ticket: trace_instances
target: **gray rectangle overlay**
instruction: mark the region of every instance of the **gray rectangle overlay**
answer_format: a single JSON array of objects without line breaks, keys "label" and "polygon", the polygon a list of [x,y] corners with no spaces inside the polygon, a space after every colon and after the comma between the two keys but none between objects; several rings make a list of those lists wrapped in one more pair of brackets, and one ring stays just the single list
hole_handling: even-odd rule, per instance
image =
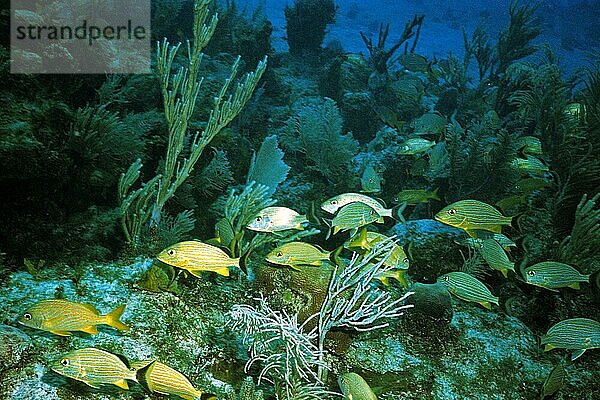
[{"label": "gray rectangle overlay", "polygon": [[150,0],[11,0],[11,73],[64,74],[102,74],[149,73],[151,59]]}]

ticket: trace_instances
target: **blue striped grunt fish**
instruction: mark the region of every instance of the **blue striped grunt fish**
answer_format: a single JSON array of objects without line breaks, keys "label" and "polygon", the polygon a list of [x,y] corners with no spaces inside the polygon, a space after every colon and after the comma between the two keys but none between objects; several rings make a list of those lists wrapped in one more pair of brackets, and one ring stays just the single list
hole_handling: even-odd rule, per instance
[{"label": "blue striped grunt fish", "polygon": [[501,228],[503,225],[510,226],[512,222],[512,217],[504,217],[497,209],[490,205],[477,200],[461,200],[445,207],[435,215],[435,219],[448,225],[463,229],[471,236],[474,237],[473,230],[487,230],[496,233],[501,233]]},{"label": "blue striped grunt fish", "polygon": [[559,262],[551,261],[546,261],[528,267],[523,270],[523,277],[527,283],[548,289],[554,291],[559,291],[556,289],[569,287],[575,289],[580,289],[580,282],[589,282],[590,275],[584,275],[571,266]]},{"label": "blue striped grunt fish", "polygon": [[498,305],[498,297],[495,297],[483,283],[474,277],[464,272],[451,272],[438,277],[437,281],[443,283],[450,293],[461,299],[466,301],[479,303],[487,309],[491,309],[491,304],[495,304]]},{"label": "blue striped grunt fish", "polygon": [[342,375],[338,378],[338,384],[346,400],[377,400],[377,398],[365,380],[358,374],[350,372]]},{"label": "blue striped grunt fish", "polygon": [[440,201],[438,194],[438,187],[432,191],[425,189],[407,189],[403,190],[396,195],[393,200],[396,203],[405,203],[409,205],[415,205],[421,203],[426,203],[432,200]]},{"label": "blue striped grunt fish", "polygon": [[330,259],[331,253],[311,244],[303,242],[289,242],[277,247],[266,256],[267,261],[274,264],[287,266],[298,270],[301,265],[319,266]]},{"label": "blue striped grunt fish", "polygon": [[28,308],[18,320],[19,323],[29,327],[47,331],[60,336],[70,336],[72,331],[80,331],[92,334],[99,334],[96,325],[108,325],[120,330],[127,330],[130,328],[119,320],[125,309],[125,305],[121,305],[106,315],[101,315],[95,307],[89,304],[76,302],[63,299],[47,299],[39,302]]},{"label": "blue striped grunt fish", "polygon": [[156,361],[139,361],[131,364],[131,368],[137,372],[138,381],[145,389],[151,393],[158,393],[166,395],[175,395],[187,400],[201,399],[204,392],[195,388],[188,378],[176,370],[163,363]]},{"label": "blue striped grunt fish", "polygon": [[325,211],[331,214],[335,214],[339,209],[353,202],[361,202],[371,207],[382,217],[389,217],[393,218],[393,209],[386,209],[384,205],[379,201],[363,194],[355,193],[345,193],[332,197],[321,204],[321,208]]},{"label": "blue striped grunt fish", "polygon": [[364,203],[360,202],[354,202],[346,205],[339,210],[332,221],[332,226],[334,235],[341,231],[350,230],[354,234],[357,232],[358,228],[369,224],[375,222],[383,223],[383,217],[378,214],[375,209]]},{"label": "blue striped grunt fish", "polygon": [[539,155],[543,154],[541,142],[539,138],[532,136],[522,136],[517,139],[516,143],[517,147],[521,153],[529,155]]},{"label": "blue striped grunt fish", "polygon": [[95,348],[85,348],[70,352],[62,357],[51,365],[51,369],[57,373],[73,379],[81,381],[92,387],[97,388],[102,384],[112,384],[124,389],[129,389],[126,380],[137,381],[136,372],[130,369],[127,364],[126,360],[114,354]]},{"label": "blue striped grunt fish", "polygon": [[205,271],[215,272],[224,276],[229,276],[229,267],[236,267],[240,268],[240,258],[232,258],[220,248],[198,241],[183,241],[170,246],[157,255],[157,259],[172,266],[183,269],[197,277],[201,277],[200,272]]},{"label": "blue striped grunt fish", "polygon": [[538,176],[543,176],[545,172],[549,171],[549,168],[542,161],[537,158],[529,155],[525,158],[516,158],[511,161],[510,166],[513,169],[525,173],[529,173]]},{"label": "blue striped grunt fish", "polygon": [[381,176],[380,172],[377,171],[372,164],[368,164],[365,168],[361,177],[361,192],[368,193],[380,193],[382,189],[381,186],[383,179]]},{"label": "blue striped grunt fish", "polygon": [[544,346],[544,351],[548,351],[557,348],[575,350],[572,354],[571,361],[580,357],[586,350],[591,349],[600,348],[600,322],[586,318],[574,318],[561,321],[551,327],[546,334],[541,338],[541,342]]},{"label": "blue striped grunt fish", "polygon": [[479,246],[476,247],[478,251],[489,266],[493,269],[501,272],[506,279],[509,270],[515,272],[513,262],[511,262],[502,246],[494,239],[489,238],[487,239],[483,239]]},{"label": "blue striped grunt fish", "polygon": [[289,208],[285,207],[272,206],[261,210],[251,223],[247,225],[248,229],[260,232],[277,232],[292,229],[303,230],[304,228],[303,224],[308,224],[308,220],[305,215],[301,215],[297,212]]},{"label": "blue striped grunt fish", "polygon": [[432,141],[426,139],[420,138],[411,138],[402,143],[399,148],[397,154],[400,155],[413,155],[424,152],[433,147],[436,143]]}]

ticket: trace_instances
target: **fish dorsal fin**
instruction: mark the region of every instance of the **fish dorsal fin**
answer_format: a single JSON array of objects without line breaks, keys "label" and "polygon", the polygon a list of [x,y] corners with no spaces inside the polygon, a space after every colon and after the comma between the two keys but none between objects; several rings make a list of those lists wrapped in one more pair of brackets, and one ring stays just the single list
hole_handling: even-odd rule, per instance
[{"label": "fish dorsal fin", "polygon": [[383,206],[383,208],[387,208],[387,206],[384,200],[378,197],[373,198]]},{"label": "fish dorsal fin", "polygon": [[121,360],[129,370],[130,367],[130,363],[128,359],[123,355],[115,353],[112,353]]},{"label": "fish dorsal fin", "polygon": [[98,310],[92,305],[88,303],[80,303],[81,305],[82,306],[92,312],[99,316],[100,314]]},{"label": "fish dorsal fin", "polygon": [[86,333],[93,334],[95,335],[98,334],[98,331],[95,325],[91,325],[86,327],[80,330]]}]

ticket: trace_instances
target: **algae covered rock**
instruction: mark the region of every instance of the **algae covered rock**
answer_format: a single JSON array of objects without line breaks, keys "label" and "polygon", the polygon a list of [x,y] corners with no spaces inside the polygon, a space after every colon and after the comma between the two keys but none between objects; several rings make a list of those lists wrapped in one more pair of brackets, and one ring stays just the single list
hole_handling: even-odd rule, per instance
[{"label": "algae covered rock", "polygon": [[410,318],[406,318],[405,324],[410,324],[413,328],[424,329],[424,331],[417,331],[417,334],[425,332],[435,331],[446,327],[449,325],[453,315],[452,300],[450,294],[442,283],[428,284],[414,283],[409,290],[414,293],[411,297],[411,302],[414,306],[410,313]]},{"label": "algae covered rock", "polygon": [[0,325],[0,374],[7,370],[18,366],[23,360],[33,345],[31,338],[19,329],[6,325]]}]

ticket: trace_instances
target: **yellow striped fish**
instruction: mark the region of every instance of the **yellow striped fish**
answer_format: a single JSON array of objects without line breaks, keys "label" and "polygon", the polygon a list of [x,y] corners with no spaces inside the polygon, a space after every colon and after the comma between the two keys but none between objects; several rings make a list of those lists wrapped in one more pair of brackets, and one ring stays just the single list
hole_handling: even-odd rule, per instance
[{"label": "yellow striped fish", "polygon": [[487,230],[496,233],[501,233],[501,227],[504,225],[510,226],[512,221],[512,217],[504,217],[497,209],[490,205],[476,200],[461,200],[445,207],[435,215],[435,219],[445,224],[465,230],[470,236],[474,236],[473,230]]},{"label": "yellow striped fish", "polygon": [[365,380],[359,375],[355,373],[345,373],[338,378],[338,384],[346,400],[377,400],[377,398]]},{"label": "yellow striped fish", "polygon": [[157,259],[165,263],[185,270],[197,277],[201,277],[200,272],[205,271],[215,272],[224,276],[229,276],[229,267],[236,267],[240,268],[240,258],[232,258],[220,248],[198,241],[184,241],[173,245],[167,248],[157,255]]},{"label": "yellow striped fish", "polygon": [[299,269],[298,267],[302,265],[321,266],[323,262],[328,261],[330,257],[331,253],[323,250],[311,244],[303,242],[289,242],[278,247],[272,251],[266,256],[266,260],[271,263],[279,265],[289,266],[294,269]]},{"label": "yellow striped fish", "polygon": [[353,202],[360,202],[365,204],[372,208],[382,217],[396,218],[393,215],[393,209],[386,209],[382,203],[366,195],[355,193],[345,193],[332,197],[321,204],[321,208],[325,211],[331,214],[335,214],[339,209]]},{"label": "yellow striped fish", "polygon": [[549,171],[549,168],[542,161],[537,158],[533,156],[528,156],[525,158],[516,158],[511,161],[510,166],[513,169],[521,172],[528,173],[539,176],[543,176],[545,172]]},{"label": "yellow striped fish", "polygon": [[204,392],[195,388],[188,378],[176,370],[164,364],[157,361],[140,361],[131,364],[131,368],[137,371],[138,380],[142,386],[152,393],[158,393],[166,395],[175,395],[187,400],[200,399]]},{"label": "yellow striped fish", "polygon": [[473,230],[469,232],[474,236],[465,239],[465,243],[469,246],[475,248],[481,245],[484,239],[492,239],[499,243],[505,251],[510,251],[510,247],[516,247],[516,243],[503,234],[493,233],[489,231],[481,230]]},{"label": "yellow striped fish", "polygon": [[541,142],[539,138],[531,136],[523,136],[518,138],[516,142],[518,150],[524,154],[531,155],[539,155],[543,154]]},{"label": "yellow striped fish", "polygon": [[559,291],[556,289],[568,287],[575,289],[580,289],[580,282],[589,282],[590,275],[584,275],[569,265],[553,261],[546,261],[528,267],[523,270],[523,277],[527,283],[545,288],[554,291]]},{"label": "yellow striped fish", "polygon": [[50,332],[57,335],[64,336],[70,336],[72,331],[80,331],[92,334],[99,334],[96,325],[108,325],[120,330],[127,330],[130,328],[121,322],[120,319],[125,309],[125,305],[121,305],[106,315],[101,315],[95,307],[89,304],[76,302],[63,299],[47,299],[39,302],[30,307],[19,317],[18,322],[26,326]]},{"label": "yellow striped fish", "polygon": [[308,223],[308,221],[305,215],[301,215],[297,212],[287,207],[282,207],[272,206],[261,210],[251,223],[247,227],[248,229],[260,232],[277,232],[292,229],[303,230],[304,228],[303,224]]},{"label": "yellow striped fish", "polygon": [[332,221],[332,226],[334,235],[341,231],[351,230],[354,235],[359,228],[374,222],[378,222],[383,223],[383,218],[372,207],[361,202],[355,202],[346,205],[340,209]]},{"label": "yellow striped fish", "polygon": [[514,267],[514,263],[510,261],[502,246],[494,239],[483,239],[480,246],[476,247],[478,251],[490,267],[501,272],[504,276],[506,278],[508,274],[508,270],[515,272]]},{"label": "yellow striped fish", "polygon": [[[367,252],[374,248],[376,244],[388,239],[388,237],[377,232],[368,231],[364,227],[360,232],[345,242],[344,246],[350,250],[358,252],[362,254]],[[408,269],[410,265],[410,261],[407,256],[402,247],[394,243],[391,251],[384,264],[384,265],[404,270]]]},{"label": "yellow striped fish", "polygon": [[124,389],[129,389],[126,380],[137,381],[135,371],[130,370],[125,360],[114,354],[95,348],[85,348],[70,352],[52,364],[51,369],[57,373],[73,379],[81,381],[92,387],[97,388],[102,384],[112,384]]},{"label": "yellow striped fish", "polygon": [[479,303],[487,309],[491,309],[491,304],[495,304],[498,305],[498,297],[495,297],[483,283],[474,277],[464,272],[450,272],[439,277],[436,281],[444,283],[449,292],[462,300]]},{"label": "yellow striped fish", "polygon": [[591,349],[600,348],[600,322],[586,318],[574,318],[561,321],[550,328],[546,334],[541,339],[541,344],[545,345],[544,351],[548,351],[557,348],[575,350],[572,354],[571,361],[580,357],[586,350]]},{"label": "yellow striped fish", "polygon": [[404,288],[408,288],[410,286],[408,282],[407,275],[407,271],[403,269],[395,269],[381,272],[375,275],[374,278],[380,281],[383,285],[388,286],[390,285],[389,279],[392,278],[398,281]]}]

